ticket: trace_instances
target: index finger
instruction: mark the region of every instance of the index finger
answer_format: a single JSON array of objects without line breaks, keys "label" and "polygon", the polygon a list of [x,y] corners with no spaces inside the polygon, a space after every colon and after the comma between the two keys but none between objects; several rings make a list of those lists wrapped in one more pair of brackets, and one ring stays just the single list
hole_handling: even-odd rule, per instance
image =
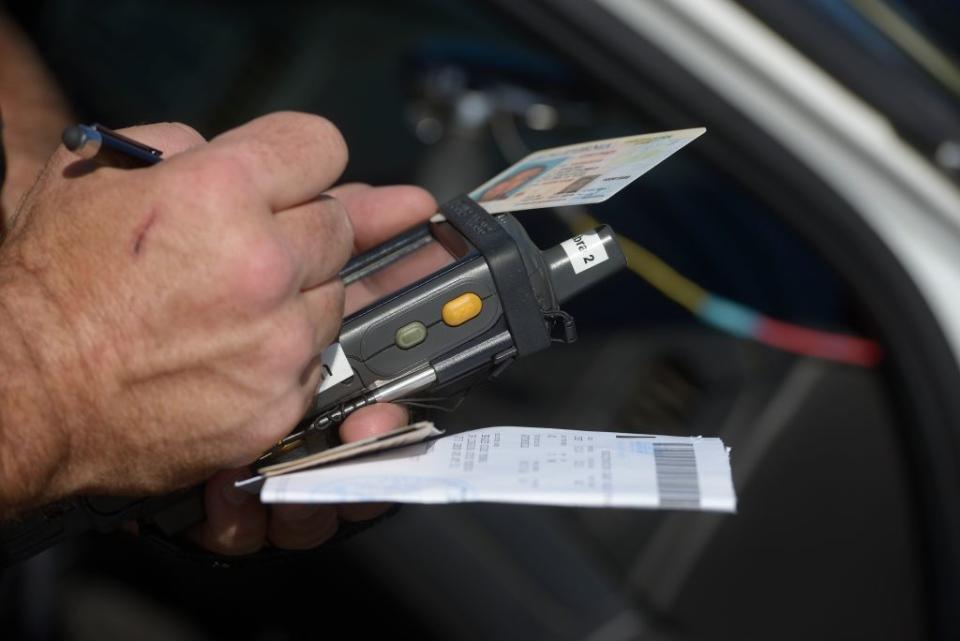
[{"label": "index finger", "polygon": [[354,252],[362,252],[420,223],[426,222],[437,210],[437,203],[431,194],[422,188],[410,185],[402,185],[378,187],[355,183],[341,185],[329,190],[328,194],[338,199],[344,206],[349,214],[354,231]]},{"label": "index finger", "polygon": [[266,200],[273,211],[277,212],[313,200],[334,183],[344,170],[348,156],[346,144],[341,134],[334,125],[322,117],[310,114],[291,112],[278,112],[258,118],[218,136],[208,144],[205,153],[221,154],[239,167],[245,177]]}]

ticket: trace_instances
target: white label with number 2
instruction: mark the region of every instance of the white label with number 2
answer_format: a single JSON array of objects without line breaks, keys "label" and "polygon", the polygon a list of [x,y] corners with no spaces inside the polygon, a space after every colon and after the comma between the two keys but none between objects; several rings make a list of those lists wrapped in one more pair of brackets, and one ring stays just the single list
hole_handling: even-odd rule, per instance
[{"label": "white label with number 2", "polygon": [[607,260],[608,256],[602,241],[597,233],[583,233],[560,244],[569,258],[576,275],[590,268]]}]

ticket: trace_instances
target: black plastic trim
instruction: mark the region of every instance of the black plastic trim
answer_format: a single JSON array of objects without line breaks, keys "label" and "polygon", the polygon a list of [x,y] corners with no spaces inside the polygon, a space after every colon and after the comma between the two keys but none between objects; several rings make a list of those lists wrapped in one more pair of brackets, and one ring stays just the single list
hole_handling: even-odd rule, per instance
[{"label": "black plastic trim", "polygon": [[451,224],[483,255],[495,283],[507,323],[514,340],[518,356],[523,356],[548,348],[551,343],[550,336],[516,242],[499,222],[468,196],[461,195],[441,206],[441,210]]}]

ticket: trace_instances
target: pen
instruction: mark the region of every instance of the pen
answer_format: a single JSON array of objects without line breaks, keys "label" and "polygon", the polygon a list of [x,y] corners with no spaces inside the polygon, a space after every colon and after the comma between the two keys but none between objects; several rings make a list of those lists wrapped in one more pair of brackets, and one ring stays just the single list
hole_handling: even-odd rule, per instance
[{"label": "pen", "polygon": [[105,160],[109,164],[116,164],[127,167],[143,167],[155,164],[161,160],[162,152],[118,133],[99,124],[87,125],[78,124],[67,127],[63,132],[62,141],[66,148],[84,159],[96,159]]}]

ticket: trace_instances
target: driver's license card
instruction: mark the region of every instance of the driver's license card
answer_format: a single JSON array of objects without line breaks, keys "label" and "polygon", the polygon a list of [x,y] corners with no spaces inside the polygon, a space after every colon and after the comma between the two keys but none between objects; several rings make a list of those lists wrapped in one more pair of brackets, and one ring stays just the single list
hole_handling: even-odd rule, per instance
[{"label": "driver's license card", "polygon": [[529,155],[470,193],[471,197],[491,213],[497,213],[547,207],[555,207],[596,203],[606,200],[674,153],[705,132],[706,128],[693,128],[588,142],[538,151]]}]

